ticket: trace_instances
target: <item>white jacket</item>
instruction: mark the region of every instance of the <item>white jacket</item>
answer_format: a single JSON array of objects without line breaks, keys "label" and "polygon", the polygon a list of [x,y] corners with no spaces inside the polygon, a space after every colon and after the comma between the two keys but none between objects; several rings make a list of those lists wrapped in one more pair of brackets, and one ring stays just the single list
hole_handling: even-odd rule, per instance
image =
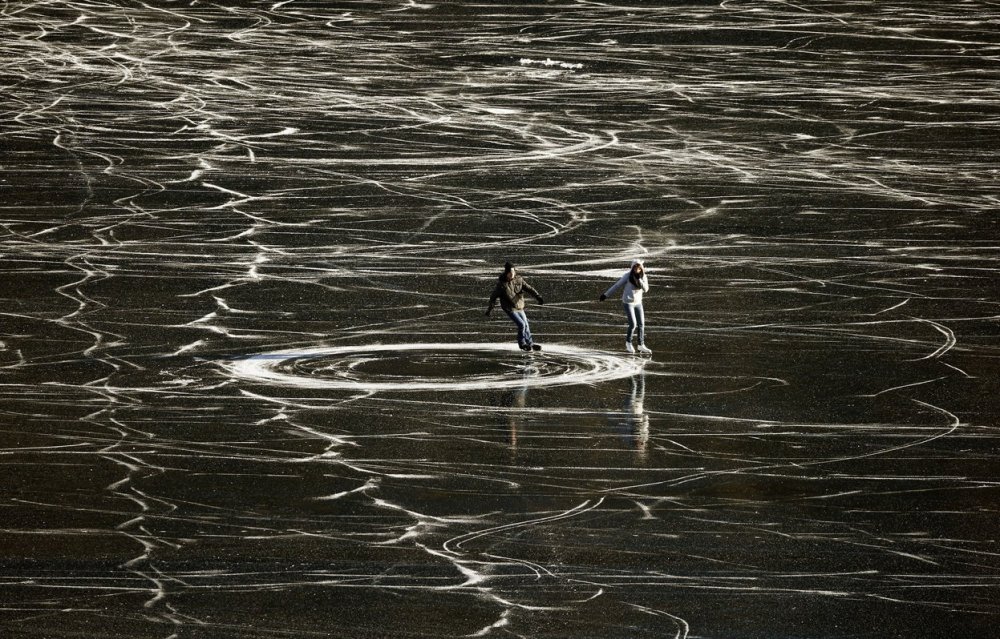
[{"label": "white jacket", "polygon": [[[609,297],[620,287],[624,286],[621,301],[626,304],[641,304],[643,293],[648,291],[649,286],[647,277],[644,270],[642,276],[639,280],[640,286],[636,287],[630,280],[631,268],[604,293],[604,297]],[[642,264],[637,259],[631,265]]]}]

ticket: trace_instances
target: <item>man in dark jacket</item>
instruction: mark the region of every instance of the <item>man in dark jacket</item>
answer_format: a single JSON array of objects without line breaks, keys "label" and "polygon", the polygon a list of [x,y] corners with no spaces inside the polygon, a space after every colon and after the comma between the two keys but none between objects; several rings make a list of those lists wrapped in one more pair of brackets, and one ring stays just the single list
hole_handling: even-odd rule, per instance
[{"label": "man in dark jacket", "polygon": [[490,315],[498,300],[502,309],[517,326],[517,338],[519,346],[523,351],[538,350],[542,349],[539,345],[533,344],[527,317],[524,311],[525,306],[524,293],[528,293],[534,297],[540,305],[545,303],[539,293],[518,275],[510,262],[506,262],[504,266],[504,272],[499,276],[495,287],[490,297],[486,315]]}]

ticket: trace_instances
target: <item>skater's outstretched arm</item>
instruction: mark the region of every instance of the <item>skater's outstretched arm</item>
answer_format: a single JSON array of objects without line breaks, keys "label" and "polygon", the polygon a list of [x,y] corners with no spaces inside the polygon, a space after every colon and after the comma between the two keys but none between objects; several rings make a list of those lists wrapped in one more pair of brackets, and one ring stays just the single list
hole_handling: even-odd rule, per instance
[{"label": "skater's outstretched arm", "polygon": [[499,284],[497,284],[494,289],[489,299],[488,306],[485,313],[486,316],[489,316],[496,305],[498,299],[502,293],[501,288]]},{"label": "skater's outstretched arm", "polygon": [[618,289],[624,285],[628,280],[630,273],[631,272],[627,272],[620,278],[600,296],[600,301],[604,301],[614,293]]},{"label": "skater's outstretched arm", "polygon": [[527,292],[533,296],[537,300],[540,305],[544,305],[544,300],[537,291],[525,281],[522,280],[522,290]]}]

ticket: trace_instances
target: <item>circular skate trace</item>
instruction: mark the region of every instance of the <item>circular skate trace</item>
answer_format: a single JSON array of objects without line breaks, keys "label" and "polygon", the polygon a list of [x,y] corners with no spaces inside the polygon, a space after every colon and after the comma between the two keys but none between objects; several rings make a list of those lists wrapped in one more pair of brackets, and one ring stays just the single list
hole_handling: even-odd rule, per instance
[{"label": "circular skate trace", "polygon": [[449,391],[527,388],[594,383],[633,376],[641,372],[644,362],[639,358],[556,344],[546,344],[541,352],[523,353],[513,344],[477,343],[405,343],[355,346],[325,346],[286,352],[263,353],[225,362],[221,365],[235,378],[284,387],[372,392],[387,391]]}]

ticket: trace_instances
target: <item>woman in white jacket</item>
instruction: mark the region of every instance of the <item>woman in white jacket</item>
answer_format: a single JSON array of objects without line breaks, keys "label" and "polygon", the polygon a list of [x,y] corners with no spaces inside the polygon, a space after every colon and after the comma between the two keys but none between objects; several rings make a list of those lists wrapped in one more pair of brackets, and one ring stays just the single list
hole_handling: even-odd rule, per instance
[{"label": "woman in white jacket", "polygon": [[630,353],[637,352],[632,343],[633,334],[638,330],[638,352],[645,354],[653,352],[644,345],[644,311],[642,301],[643,293],[648,291],[649,286],[643,263],[637,259],[632,261],[631,268],[608,289],[600,297],[600,301],[604,301],[619,288],[623,287],[622,299],[627,325],[625,349]]}]

